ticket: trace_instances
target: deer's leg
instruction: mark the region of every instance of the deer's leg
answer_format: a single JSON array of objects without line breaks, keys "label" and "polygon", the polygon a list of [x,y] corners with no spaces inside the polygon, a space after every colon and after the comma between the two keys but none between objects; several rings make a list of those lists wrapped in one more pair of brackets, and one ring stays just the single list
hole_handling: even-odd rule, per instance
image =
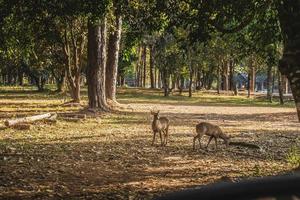
[{"label": "deer's leg", "polygon": [[167,127],[165,135],[165,147],[167,145],[168,135],[168,127]]},{"label": "deer's leg", "polygon": [[153,131],[153,135],[152,146],[153,146],[155,141],[156,131]]},{"label": "deer's leg", "polygon": [[201,140],[201,139],[203,135],[200,135],[198,138],[200,149],[202,149]]},{"label": "deer's leg", "polygon": [[162,131],[159,131],[161,143],[161,146],[163,146],[162,135]]},{"label": "deer's leg", "polygon": [[[195,141],[197,140],[198,136],[198,135],[194,137],[193,140],[193,150],[195,150]],[[200,145],[201,145],[201,144],[200,143]]]},{"label": "deer's leg", "polygon": [[211,136],[207,144],[206,149],[207,149],[210,143],[214,136]]},{"label": "deer's leg", "polygon": [[215,150],[217,150],[217,139],[218,138],[214,137],[215,143]]}]

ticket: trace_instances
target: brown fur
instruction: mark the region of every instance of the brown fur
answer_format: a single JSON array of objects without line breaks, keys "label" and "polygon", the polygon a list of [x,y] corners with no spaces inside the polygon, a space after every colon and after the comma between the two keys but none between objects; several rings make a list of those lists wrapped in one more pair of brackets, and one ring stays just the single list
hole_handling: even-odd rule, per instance
[{"label": "brown fur", "polygon": [[[152,146],[153,145],[154,145],[156,134],[157,133],[159,133],[161,142],[161,146],[166,146],[167,144],[168,137],[169,121],[170,120],[165,117],[159,117],[159,111],[153,112],[155,111],[151,111],[151,114],[154,116],[152,124],[153,136]],[[163,132],[163,136],[162,134]]]},{"label": "brown fur", "polygon": [[217,139],[220,138],[224,140],[227,147],[229,143],[229,137],[221,130],[219,126],[206,122],[202,122],[196,125],[196,129],[197,135],[194,137],[193,142],[193,149],[195,149],[195,141],[198,139],[200,147],[201,148],[202,148],[201,143],[201,139],[203,135],[211,136],[210,137],[209,141],[206,147],[206,149],[214,137],[216,149],[217,149]]}]

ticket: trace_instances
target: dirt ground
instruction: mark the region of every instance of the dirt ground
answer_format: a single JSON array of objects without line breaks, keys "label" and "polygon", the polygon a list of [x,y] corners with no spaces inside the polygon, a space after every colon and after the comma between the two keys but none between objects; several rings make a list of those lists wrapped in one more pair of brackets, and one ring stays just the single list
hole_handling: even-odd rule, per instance
[{"label": "dirt ground", "polygon": [[[34,125],[31,130],[22,131],[12,129],[0,130],[0,199],[14,198],[31,199],[149,199],[170,191],[198,186],[219,181],[224,176],[237,180],[244,178],[279,174],[289,171],[293,166],[286,161],[286,157],[291,147],[300,145],[300,125],[297,120],[294,108],[263,105],[258,106],[234,104],[209,104],[178,102],[174,103],[157,99],[128,98],[125,94],[119,98],[121,103],[129,104],[129,109],[111,114],[104,114],[78,122],[59,121],[54,125],[41,123]],[[67,108],[60,106],[62,100],[56,97],[44,96],[22,92],[13,94],[8,92],[0,95],[1,117],[1,125],[7,114],[58,112],[77,112],[79,108]],[[232,137],[232,141],[241,141],[258,145],[261,149],[254,149],[230,145],[227,150],[220,140],[219,149],[215,151],[213,141],[208,151],[199,149],[192,151],[192,140],[195,133],[195,125],[202,121],[206,121],[219,125],[226,133]],[[155,146],[151,146],[152,135],[150,109],[157,109],[161,111],[161,116],[166,116],[171,120],[169,143],[166,147],[160,147],[158,137]],[[207,138],[203,138],[203,144],[207,142]]]}]

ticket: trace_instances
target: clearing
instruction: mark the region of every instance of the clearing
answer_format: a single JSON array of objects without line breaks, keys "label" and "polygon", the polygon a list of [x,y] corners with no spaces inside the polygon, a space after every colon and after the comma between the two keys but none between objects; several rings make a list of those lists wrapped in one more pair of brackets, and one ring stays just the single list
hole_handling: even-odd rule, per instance
[{"label": "clearing", "polygon": [[[235,179],[284,173],[290,170],[294,167],[285,160],[292,146],[300,146],[299,136],[300,128],[293,105],[289,103],[283,107],[276,102],[271,104],[260,98],[247,98],[243,96],[235,97],[203,92],[199,92],[191,99],[185,96],[173,96],[166,98],[162,97],[162,93],[157,90],[121,89],[119,93],[119,102],[129,105],[129,109],[111,114],[105,114],[95,117],[91,117],[81,122],[60,121],[54,125],[38,123],[30,130],[23,131],[11,129],[2,130],[0,136],[0,198],[45,199],[59,198],[72,199],[150,199],[165,192],[190,187],[216,182],[225,176]],[[37,113],[54,112],[76,112],[81,108],[60,106],[64,100],[63,96],[48,92],[42,93],[35,92],[28,88],[3,88],[0,93],[0,105],[1,125],[5,119],[17,114],[25,114],[32,115]],[[217,151],[213,151],[214,143],[212,142],[208,151],[200,150],[192,151],[192,138],[195,133],[195,125],[201,121],[208,121],[218,125],[227,133],[232,136],[232,141],[242,141],[251,143],[261,146],[260,150],[234,146],[225,149],[221,141]],[[161,115],[169,117],[171,122],[169,144],[164,148],[159,146],[158,137],[155,146],[151,146],[152,135],[150,109],[161,110]],[[83,96],[83,104],[86,104],[86,96]],[[208,142],[206,137],[202,143]]]}]

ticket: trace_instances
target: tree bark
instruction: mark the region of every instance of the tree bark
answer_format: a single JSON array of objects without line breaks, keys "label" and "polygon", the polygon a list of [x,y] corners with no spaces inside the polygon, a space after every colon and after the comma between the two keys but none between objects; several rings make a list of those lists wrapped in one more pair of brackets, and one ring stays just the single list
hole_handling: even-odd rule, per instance
[{"label": "tree bark", "polygon": [[106,98],[113,103],[117,103],[116,96],[117,81],[118,67],[119,54],[121,37],[122,27],[122,16],[118,14],[116,14],[116,30],[111,33],[109,37],[108,48],[107,62],[106,71]]},{"label": "tree bark", "polygon": [[143,69],[143,86],[145,89],[146,85],[146,78],[147,72],[146,68],[147,66],[146,59],[147,51],[147,47],[148,46],[144,45],[142,53],[142,57]]},{"label": "tree bark", "polygon": [[255,92],[255,88],[256,74],[256,70],[254,65],[253,64],[252,58],[251,57],[250,66],[250,92],[253,93]]},{"label": "tree bark", "polygon": [[169,77],[168,73],[166,69],[163,70],[162,78],[163,80],[164,94],[165,97],[169,96]]},{"label": "tree bark", "polygon": [[[192,66],[190,66],[190,75],[189,80],[190,78],[189,83],[189,97],[192,97],[192,91],[193,77],[194,71]],[[192,65],[191,63],[190,65]]]},{"label": "tree bark", "polygon": [[88,54],[87,77],[88,90],[89,108],[91,109],[98,109],[102,111],[109,111],[109,109],[106,100],[105,86],[106,56],[106,19],[103,19],[101,25],[94,25],[89,19],[88,26]]},{"label": "tree bark", "polygon": [[223,63],[223,77],[224,75],[223,81],[224,79],[223,84],[223,90],[228,91],[229,89],[229,74],[228,76],[229,70],[229,61],[228,63],[227,61]]},{"label": "tree bark", "polygon": [[267,98],[271,103],[272,101],[272,89],[273,83],[272,68],[273,68],[272,65],[269,64],[267,68]]},{"label": "tree bark", "polygon": [[155,66],[154,53],[155,52],[154,45],[151,45],[150,48],[150,81],[152,90],[154,87],[155,89],[155,75],[154,70]]},{"label": "tree bark", "polygon": [[280,104],[283,105],[284,103],[283,93],[282,80],[281,72],[279,70],[278,72],[278,84],[279,96]]},{"label": "tree bark", "polygon": [[220,66],[218,66],[217,73],[217,93],[220,94],[220,85],[221,87],[220,81],[221,77],[220,70]]},{"label": "tree bark", "polygon": [[231,58],[229,61],[229,90],[233,91],[235,87],[234,86],[234,64],[235,64],[233,60]]},{"label": "tree bark", "polygon": [[283,75],[286,75],[290,83],[291,88],[295,102],[297,112],[299,121],[300,121],[300,61],[300,25],[299,21],[300,17],[300,2],[293,0],[287,0],[281,2],[278,7],[279,19],[283,37],[283,43],[284,47],[282,59],[280,60],[279,67],[280,70]]}]

